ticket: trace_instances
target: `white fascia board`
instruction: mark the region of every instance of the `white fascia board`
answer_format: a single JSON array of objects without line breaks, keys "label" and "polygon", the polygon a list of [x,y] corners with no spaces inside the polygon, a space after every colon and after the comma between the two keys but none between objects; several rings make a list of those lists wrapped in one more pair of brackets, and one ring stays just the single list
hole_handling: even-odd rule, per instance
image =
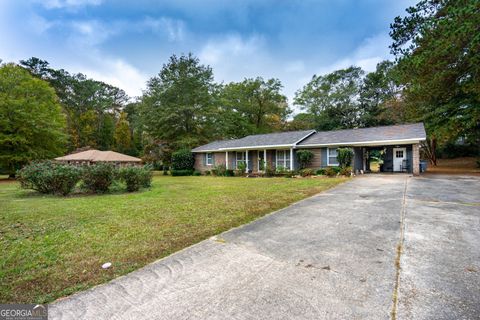
[{"label": "white fascia board", "polygon": [[319,147],[342,146],[376,146],[402,144],[406,144],[419,143],[425,140],[425,138],[413,138],[411,139],[389,140],[365,141],[367,142],[349,142],[335,143],[317,144],[313,144],[297,145],[296,148],[312,148]]},{"label": "white fascia board", "polygon": [[299,143],[313,134],[316,133],[316,130],[311,130],[313,131],[303,137],[297,141],[293,143],[293,147],[295,148],[295,146]]},{"label": "white fascia board", "polygon": [[199,150],[193,151],[193,150],[190,152],[195,153],[206,153],[221,152],[222,150],[217,149],[215,150]]},{"label": "white fascia board", "polygon": [[278,145],[258,146],[249,146],[245,147],[225,148],[221,148],[218,150],[223,151],[232,151],[245,150],[268,149],[286,148],[290,148],[294,146],[293,144],[286,144],[282,145]]}]

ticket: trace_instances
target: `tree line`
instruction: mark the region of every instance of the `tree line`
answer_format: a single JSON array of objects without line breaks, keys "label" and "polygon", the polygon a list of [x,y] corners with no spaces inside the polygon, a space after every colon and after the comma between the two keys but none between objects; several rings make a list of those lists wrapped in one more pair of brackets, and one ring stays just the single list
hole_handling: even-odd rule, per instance
[{"label": "tree line", "polygon": [[302,111],[294,116],[283,90],[280,79],[248,78],[240,82],[215,83],[211,66],[203,64],[192,54],[171,57],[156,76],[149,79],[141,97],[129,98],[123,90],[80,74],[72,74],[62,69],[52,69],[48,62],[34,57],[15,64],[3,64],[0,69],[0,166],[4,172],[11,173],[32,159],[47,158],[87,146],[104,150],[114,150],[143,158],[150,162],[168,162],[172,151],[184,148],[191,148],[213,140],[236,138],[251,134],[307,129],[328,130],[365,127],[422,121],[426,124],[429,140],[424,149],[434,159],[436,146],[445,146],[461,139],[478,151],[480,140],[480,6],[477,1],[424,0],[407,9],[406,17],[397,17],[391,25],[390,35],[392,39],[391,50],[396,60],[379,62],[375,71],[368,73],[356,66],[338,70],[322,75],[314,75],[310,81],[296,92],[293,103]]}]

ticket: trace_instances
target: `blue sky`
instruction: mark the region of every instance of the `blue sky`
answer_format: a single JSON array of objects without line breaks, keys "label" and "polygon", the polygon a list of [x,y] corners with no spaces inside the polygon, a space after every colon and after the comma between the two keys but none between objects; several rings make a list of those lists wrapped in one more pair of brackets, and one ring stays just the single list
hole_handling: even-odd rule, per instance
[{"label": "blue sky", "polygon": [[205,64],[209,64],[213,69],[216,81],[240,81],[247,77],[279,78],[284,85],[284,92],[291,102],[295,92],[311,79],[313,74],[321,74],[352,65],[358,65],[368,71],[374,70],[376,63],[391,57],[389,53],[389,25],[395,16],[405,14],[405,8],[417,2],[409,0],[309,0],[297,1],[245,0],[241,1],[227,0],[128,1],[116,0],[0,0],[0,58],[5,62],[16,61],[34,56],[47,60],[54,68],[63,68],[71,72],[82,72],[88,76],[120,87],[132,96],[140,95],[148,78],[157,74],[170,55],[192,52]]}]

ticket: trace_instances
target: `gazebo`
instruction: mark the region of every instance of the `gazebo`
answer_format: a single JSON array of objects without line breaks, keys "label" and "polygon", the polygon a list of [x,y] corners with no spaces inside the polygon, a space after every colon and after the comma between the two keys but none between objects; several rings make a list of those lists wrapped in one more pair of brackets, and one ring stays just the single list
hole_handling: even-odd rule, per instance
[{"label": "gazebo", "polygon": [[94,164],[100,162],[104,162],[111,163],[117,166],[139,165],[143,162],[141,159],[120,153],[112,151],[103,151],[92,149],[76,153],[74,153],[61,157],[55,158],[56,161],[69,164],[80,165],[87,165]]}]

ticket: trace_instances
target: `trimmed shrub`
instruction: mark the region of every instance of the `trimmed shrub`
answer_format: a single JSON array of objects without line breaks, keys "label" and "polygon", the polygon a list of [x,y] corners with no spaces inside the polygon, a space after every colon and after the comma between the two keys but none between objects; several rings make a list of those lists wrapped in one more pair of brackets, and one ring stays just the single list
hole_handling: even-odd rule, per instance
[{"label": "trimmed shrub", "polygon": [[80,179],[82,170],[79,168],[74,166],[54,163],[51,161],[43,161],[41,162],[36,162],[26,166],[17,172],[17,177],[20,182],[22,188],[27,189],[32,189],[45,194],[54,194],[67,195],[71,193]]},{"label": "trimmed shrub", "polygon": [[297,160],[299,164],[301,169],[303,169],[310,164],[314,156],[314,154],[312,151],[308,150],[300,150],[296,152]]},{"label": "trimmed shrub", "polygon": [[237,166],[236,172],[235,172],[237,176],[241,176],[245,174],[246,172],[247,166],[245,162],[240,162]]},{"label": "trimmed shrub", "polygon": [[182,149],[182,150],[177,151],[172,154],[172,171],[175,170],[192,170],[192,174],[193,173],[194,161],[195,163],[194,157],[191,151],[186,149]]},{"label": "trimmed shrub", "polygon": [[325,175],[325,169],[319,169],[316,171],[316,175]]},{"label": "trimmed shrub", "polygon": [[209,170],[205,171],[205,175],[208,176],[212,175],[211,174],[211,172],[212,171]]},{"label": "trimmed shrub", "polygon": [[210,171],[212,171],[212,175],[217,176],[225,176],[226,174],[226,166],[222,164],[216,166]]},{"label": "trimmed shrub", "polygon": [[351,165],[354,154],[351,148],[338,148],[337,151],[337,159],[340,167],[344,168],[349,166]]},{"label": "trimmed shrub", "polygon": [[314,169],[306,168],[301,170],[300,169],[299,173],[302,177],[306,177],[314,175],[315,173]]},{"label": "trimmed shrub", "polygon": [[345,167],[340,169],[339,174],[345,176],[351,176],[352,170],[352,168],[350,167]]},{"label": "trimmed shrub", "polygon": [[286,178],[292,178],[295,174],[297,172],[293,171],[288,170],[288,171],[285,172],[284,175]]},{"label": "trimmed shrub", "polygon": [[202,175],[200,171],[196,171],[196,169],[193,173],[193,176],[201,176]]},{"label": "trimmed shrub", "polygon": [[337,175],[338,172],[337,171],[334,167],[327,167],[325,170],[325,175],[329,177],[333,177]]},{"label": "trimmed shrub", "polygon": [[142,185],[142,180],[143,168],[139,167],[131,166],[126,166],[128,167],[124,167],[119,170],[119,176],[121,180],[125,182],[127,191],[130,192],[138,191]]},{"label": "trimmed shrub", "polygon": [[264,176],[267,177],[271,177],[275,176],[275,170],[272,166],[268,165],[267,164]]},{"label": "trimmed shrub", "polygon": [[194,170],[192,169],[180,170],[176,170],[174,169],[170,172],[172,176],[191,176],[193,174]]},{"label": "trimmed shrub", "polygon": [[83,187],[87,190],[91,192],[98,193],[102,193],[107,192],[112,183],[114,179],[119,178],[119,172],[113,165],[106,163],[99,163],[83,167]]},{"label": "trimmed shrub", "polygon": [[230,169],[227,169],[225,172],[225,176],[230,177],[236,176],[235,175],[235,174],[234,170]]},{"label": "trimmed shrub", "polygon": [[153,175],[153,167],[147,165],[143,167],[142,166],[142,171],[140,172],[141,178],[141,186],[144,188],[150,188],[151,186]]}]

